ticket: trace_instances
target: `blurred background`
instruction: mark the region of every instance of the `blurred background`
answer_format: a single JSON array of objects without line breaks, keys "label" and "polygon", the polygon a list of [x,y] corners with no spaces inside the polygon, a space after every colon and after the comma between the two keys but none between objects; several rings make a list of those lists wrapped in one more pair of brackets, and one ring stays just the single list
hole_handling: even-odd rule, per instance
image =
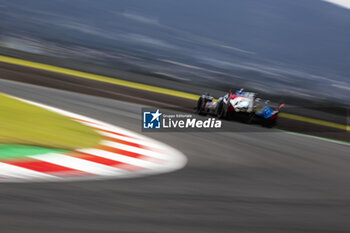
[{"label": "blurred background", "polygon": [[[280,117],[277,130],[225,120],[230,132],[142,133],[180,150],[189,159],[185,168],[175,172],[135,179],[94,180],[82,182],[4,184],[4,161],[0,161],[0,220],[1,232],[50,233],[74,232],[79,233],[135,232],[204,233],[220,232],[273,233],[350,232],[350,181],[349,132],[350,114],[345,112],[350,102],[350,45],[350,0],[71,0],[0,0],[0,55],[24,59],[182,91],[195,94],[209,92],[217,97],[232,88],[244,88],[276,101],[285,100],[286,106],[281,114],[311,117],[312,121]],[[0,56],[0,91],[9,94],[87,116],[137,132],[141,130],[141,113],[144,106],[192,113],[197,100],[131,88],[7,63]],[[14,107],[12,102],[6,105],[3,97],[0,102],[0,137],[23,136],[12,129],[36,129],[26,135],[31,144],[48,139],[46,131],[57,137],[67,126],[40,118],[40,114],[21,113],[23,106]],[[100,141],[93,131],[88,139],[76,134],[87,131],[72,126],[75,135],[62,134],[60,138],[73,140],[65,143],[76,147],[76,141]],[[85,163],[73,162],[63,166],[84,169]],[[34,164],[30,167],[40,171],[46,168]],[[17,116],[26,119],[27,125],[23,126]],[[54,140],[50,146],[64,148]],[[89,169],[101,171],[93,163]],[[6,114],[8,105],[12,111],[11,115]],[[22,177],[16,171],[9,174]]]},{"label": "blurred background", "polygon": [[[305,99],[338,103],[347,105],[350,101],[349,65],[350,57],[350,8],[348,1],[336,0],[332,1],[312,0],[189,0],[185,1],[171,0],[104,0],[100,1],[88,0],[0,0],[0,38],[1,54],[13,53],[13,49],[32,54],[57,58],[69,61],[69,66],[79,69],[87,69],[86,65],[79,67],[79,62],[93,64],[96,69],[109,70],[110,74],[115,70],[125,70],[173,81],[222,90],[226,90],[232,87],[243,87],[267,94],[288,96]],[[147,82],[141,79],[136,81]]]}]

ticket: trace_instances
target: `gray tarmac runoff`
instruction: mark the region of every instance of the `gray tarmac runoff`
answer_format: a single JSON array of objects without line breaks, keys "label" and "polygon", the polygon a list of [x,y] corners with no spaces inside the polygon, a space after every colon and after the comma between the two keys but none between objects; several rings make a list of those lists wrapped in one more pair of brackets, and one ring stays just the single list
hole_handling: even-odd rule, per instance
[{"label": "gray tarmac runoff", "polygon": [[[256,132],[223,132],[201,133],[192,132],[180,133],[143,133],[150,137],[167,144],[179,150],[187,156],[188,162],[186,167],[175,172],[132,179],[99,180],[93,181],[53,183],[0,183],[0,220],[1,232],[51,233],[72,232],[147,232],[162,233],[247,232],[251,233],[264,232],[268,233],[293,232],[350,232],[350,198],[349,173],[350,161],[349,146],[298,135],[290,134],[273,129],[261,132],[257,128]],[[4,80],[0,80],[0,91],[9,94],[81,114],[141,133],[140,121],[142,105],[41,87]],[[236,122],[228,122],[233,128],[254,127]]]}]

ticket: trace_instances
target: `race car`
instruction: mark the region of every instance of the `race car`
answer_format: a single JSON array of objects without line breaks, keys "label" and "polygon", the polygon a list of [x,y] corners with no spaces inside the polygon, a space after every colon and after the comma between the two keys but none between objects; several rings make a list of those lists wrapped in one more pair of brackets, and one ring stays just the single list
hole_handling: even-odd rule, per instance
[{"label": "race car", "polygon": [[264,100],[257,97],[256,93],[251,92],[247,92],[242,89],[232,93],[232,90],[224,96],[219,98],[217,101],[211,96],[207,93],[201,96],[197,102],[196,112],[201,115],[206,115],[208,114],[216,116],[221,119],[236,119],[248,123],[258,122],[267,127],[271,127],[275,126],[277,122],[278,114],[280,110],[284,105],[283,103],[278,107],[274,107],[268,100]]}]

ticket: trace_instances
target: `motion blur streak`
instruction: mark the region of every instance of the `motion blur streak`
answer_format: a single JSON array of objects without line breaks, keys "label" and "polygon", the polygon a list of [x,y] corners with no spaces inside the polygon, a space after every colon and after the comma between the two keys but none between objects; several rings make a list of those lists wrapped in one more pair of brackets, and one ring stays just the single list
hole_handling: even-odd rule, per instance
[{"label": "motion blur streak", "polygon": [[[350,65],[350,12],[347,0],[74,0],[0,0],[0,91],[98,120],[102,125],[87,119],[75,118],[101,137],[98,147],[84,146],[73,152],[52,151],[40,160],[34,155],[24,162],[0,160],[0,231],[6,233],[147,233],[350,233],[350,171],[350,114]],[[142,112],[148,108],[158,110],[165,116],[168,112],[191,114],[198,119],[225,117],[226,109],[214,100],[242,88],[251,97],[249,113],[240,119],[222,119],[223,131],[163,132],[161,128],[151,132],[142,129]],[[110,130],[113,125],[124,127],[122,131]],[[23,183],[6,183],[6,180],[21,180]],[[17,126],[16,117],[4,117],[15,121],[11,125]],[[203,95],[206,102],[197,101],[198,97]],[[251,117],[261,119],[262,126]],[[204,116],[207,112],[209,105],[213,111]],[[277,110],[281,110],[281,118],[277,117]],[[0,106],[0,119],[4,115]],[[243,113],[249,110],[240,106]],[[138,178],[128,174],[139,174]]]},{"label": "motion blur streak", "polygon": [[19,59],[2,56],[0,56],[0,61],[3,62],[20,65],[38,69],[75,76],[88,79],[119,85],[153,92],[174,96],[195,100],[196,100],[200,97],[198,95],[167,89],[148,85],[112,78],[100,75],[92,74],[73,70],[44,64]]},{"label": "motion blur streak", "polygon": [[[137,177],[154,174],[174,171],[182,168],[186,165],[187,159],[181,152],[164,144],[128,130],[99,121],[94,120],[94,119],[50,106],[16,97],[11,97],[18,100],[21,104],[26,103],[31,107],[40,107],[41,110],[46,109],[64,116],[56,115],[68,120],[71,118],[84,124],[92,125],[98,131],[106,129],[117,134],[126,136],[127,138],[141,140],[146,144],[150,142],[151,146],[142,146],[126,141],[113,139],[110,141],[104,137],[91,148],[79,149],[68,152],[64,151],[60,152],[45,152],[41,153],[24,155],[20,157],[5,157],[3,164],[4,170],[16,175],[10,176],[5,176],[0,182],[23,182],[27,181],[32,182],[43,181],[42,176],[47,181],[58,181],[58,176],[62,177],[61,181],[72,181],[88,179],[124,178]],[[156,150],[152,150],[152,145],[158,145]]]},{"label": "motion blur streak", "polygon": [[[147,135],[181,150],[189,159],[188,166],[178,172],[137,179],[98,181],[68,183],[1,184],[0,199],[1,208],[0,213],[0,223],[4,232],[10,231],[32,233],[57,232],[113,232],[117,229],[126,232],[184,233],[241,232],[253,233],[308,232],[348,232],[350,225],[348,218],[350,214],[349,203],[349,146],[332,143],[271,130],[263,133],[153,133]],[[140,131],[140,111],[142,106],[128,103],[0,80],[0,91],[93,117],[114,124],[119,124],[132,131]],[[247,125],[234,122],[229,123],[238,129]]]},{"label": "motion blur streak", "polygon": [[[350,101],[347,89],[349,85],[348,78],[350,70],[347,62],[350,56],[349,39],[350,11],[337,5],[320,0],[245,0],[191,0],[187,1],[169,0],[127,0],[110,1],[80,0],[72,1],[52,0],[48,1],[38,0],[0,0],[0,40],[1,54],[17,57],[39,57],[41,61],[53,61],[57,59],[59,63],[52,62],[53,66],[62,63],[80,66],[75,70],[85,70],[90,72],[98,66],[103,73],[110,68],[116,72],[121,70],[160,77],[160,79],[205,86],[223,90],[232,85],[254,88],[257,92],[311,99],[331,100],[342,103]],[[332,0],[345,6],[346,0]]]},{"label": "motion blur streak", "polygon": [[[148,85],[132,82],[104,76],[87,73],[59,67],[19,59],[3,56],[0,55],[0,61],[13,64],[25,66],[38,69],[60,73],[93,80],[109,83],[117,85],[129,87],[157,93],[184,98],[192,100],[197,100],[199,97],[199,95],[178,91]],[[350,126],[338,124],[336,123],[299,116],[294,114],[282,113],[279,115],[286,118],[319,125],[350,131]]]},{"label": "motion blur streak", "polygon": [[283,112],[279,114],[282,117],[287,118],[304,122],[306,122],[319,125],[335,128],[343,130],[350,131],[350,126],[338,124],[337,123],[329,122],[321,120],[314,119],[306,117],[294,115],[295,114],[283,113]]}]

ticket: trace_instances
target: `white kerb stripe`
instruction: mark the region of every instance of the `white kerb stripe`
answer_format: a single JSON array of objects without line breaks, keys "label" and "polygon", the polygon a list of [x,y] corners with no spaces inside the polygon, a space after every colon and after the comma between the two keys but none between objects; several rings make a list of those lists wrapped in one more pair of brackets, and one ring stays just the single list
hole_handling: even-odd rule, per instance
[{"label": "white kerb stripe", "polygon": [[78,149],[77,151],[85,153],[90,154],[108,159],[121,162],[140,167],[150,169],[160,166],[156,164],[151,162],[135,158],[119,154],[98,149]]},{"label": "white kerb stripe", "polygon": [[55,176],[43,173],[28,169],[13,165],[0,162],[0,176],[11,178],[22,179],[31,179],[35,178],[36,179],[45,180],[60,179],[60,178]]},{"label": "white kerb stripe", "polygon": [[82,159],[65,155],[56,153],[50,153],[50,154],[31,156],[29,157],[39,160],[51,163],[62,166],[81,171],[86,172],[92,174],[104,176],[112,176],[117,175],[126,172],[122,170],[117,168],[116,168],[97,163]]},{"label": "white kerb stripe", "polygon": [[159,159],[165,159],[165,157],[163,154],[157,153],[153,151],[135,147],[130,146],[119,143],[109,141],[103,140],[105,141],[101,141],[100,144],[103,145],[119,149],[135,153]]},{"label": "white kerb stripe", "polygon": [[102,131],[97,131],[100,135],[112,138],[118,139],[129,142],[134,143],[145,146],[150,148],[163,149],[163,146],[152,142],[153,141],[148,140],[144,140],[133,138],[122,136],[115,134],[110,133]]},{"label": "white kerb stripe", "polygon": [[143,137],[142,135],[138,135],[135,133],[130,132],[122,129],[120,128],[115,127],[117,126],[105,125],[100,124],[98,125],[93,123],[76,120],[79,122],[86,125],[94,128],[98,130],[104,130],[114,132],[121,134],[122,134],[135,138],[142,139]]}]

